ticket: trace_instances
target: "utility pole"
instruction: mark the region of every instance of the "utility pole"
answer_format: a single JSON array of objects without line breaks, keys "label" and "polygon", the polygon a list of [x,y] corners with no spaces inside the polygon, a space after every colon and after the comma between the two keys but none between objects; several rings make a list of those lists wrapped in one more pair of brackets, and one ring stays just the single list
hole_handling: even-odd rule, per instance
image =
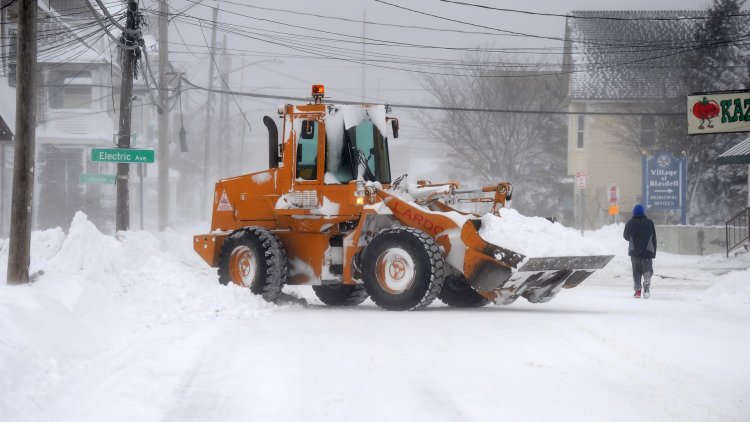
[{"label": "utility pole", "polygon": [[[213,94],[213,88],[214,70],[215,66],[211,65],[209,68],[209,76],[207,97],[206,116],[204,143],[203,184],[202,195],[202,204],[208,204],[208,192],[209,172],[208,172],[210,149],[211,144],[210,140],[211,136],[211,121]],[[216,39],[216,30],[218,14],[218,7],[213,7],[212,39],[210,55],[215,57]],[[203,216],[205,216],[205,208],[203,208],[204,212]]]},{"label": "utility pole", "polygon": [[5,234],[5,205],[4,207],[6,193],[5,188],[5,143],[2,141],[0,141],[0,239],[4,238]]},{"label": "utility pole", "polygon": [[[238,157],[238,174],[244,174],[245,151],[246,133],[247,121],[246,123],[243,118],[242,124],[241,135],[240,153]],[[243,69],[241,75],[241,91],[245,93],[244,74],[245,76],[244,63],[244,59],[243,62]],[[244,108],[244,97],[241,97],[241,103]],[[750,173],[748,176],[750,181]],[[750,196],[750,192],[748,192],[749,198]],[[244,110],[239,110],[242,112]]]},{"label": "utility pole", "polygon": [[168,84],[166,76],[169,64],[168,55],[168,23],[167,18],[169,13],[167,0],[160,0],[159,5],[158,27],[159,41],[159,100],[161,111],[158,117],[158,219],[158,231],[164,231],[168,224],[170,195],[169,188],[169,139]]},{"label": "utility pole", "polygon": [[37,0],[20,0],[18,4],[18,39],[17,70],[16,114],[15,150],[13,180],[10,239],[7,272],[7,283],[12,285],[29,283],[30,251],[33,196],[36,115],[37,73]]},{"label": "utility pole", "polygon": [[362,67],[361,72],[362,70],[361,102],[365,104],[366,90],[366,45],[365,41],[366,35],[366,9],[363,9],[362,22]]},{"label": "utility pole", "polygon": [[[136,50],[132,48],[122,48],[122,76],[120,102],[119,127],[117,148],[131,148],[131,133],[132,95],[134,73],[136,66]],[[116,231],[128,230],[130,221],[129,185],[129,163],[118,163],[116,183],[117,193],[116,216]],[[126,13],[126,30],[137,30],[139,26],[138,5],[138,0],[129,0]],[[138,46],[138,35],[124,31],[122,39],[127,47]]]},{"label": "utility pole", "polygon": [[[220,98],[219,121],[220,125],[219,132],[218,147],[216,157],[217,178],[220,179],[231,173],[228,167],[227,152],[230,148],[229,144],[230,130],[227,120],[229,104],[229,96],[223,93]],[[226,84],[227,90],[229,85],[229,75],[227,71],[230,67],[229,57],[227,53],[227,38],[224,34],[221,51],[222,55],[221,64],[219,70],[222,79]]]}]

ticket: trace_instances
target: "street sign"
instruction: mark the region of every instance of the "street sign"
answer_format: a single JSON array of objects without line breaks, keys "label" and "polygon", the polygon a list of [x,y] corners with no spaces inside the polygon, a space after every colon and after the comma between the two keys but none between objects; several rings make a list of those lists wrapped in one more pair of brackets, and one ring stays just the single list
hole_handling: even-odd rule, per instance
[{"label": "street sign", "polygon": [[608,209],[608,214],[613,216],[619,214],[619,206],[615,205],[610,205]]},{"label": "street sign", "polygon": [[610,206],[617,206],[619,199],[619,190],[616,184],[611,184],[608,189],[608,193],[609,203]]},{"label": "street sign", "polygon": [[91,161],[122,163],[155,163],[155,154],[153,149],[118,148],[93,148],[91,151]]},{"label": "street sign", "polygon": [[643,195],[645,208],[668,209],[681,209],[681,219],[684,223],[686,216],[686,200],[687,182],[686,159],[678,159],[668,152],[659,152],[652,158],[643,157]]},{"label": "street sign", "polygon": [[94,174],[81,173],[79,177],[79,184],[109,184],[113,185],[116,184],[116,175]]},{"label": "street sign", "polygon": [[726,92],[722,93],[707,93],[687,96],[687,109],[688,135],[735,132],[745,132],[750,131],[750,92]]},{"label": "street sign", "polygon": [[587,187],[586,174],[582,172],[577,172],[576,175],[576,187],[581,189],[585,189]]}]

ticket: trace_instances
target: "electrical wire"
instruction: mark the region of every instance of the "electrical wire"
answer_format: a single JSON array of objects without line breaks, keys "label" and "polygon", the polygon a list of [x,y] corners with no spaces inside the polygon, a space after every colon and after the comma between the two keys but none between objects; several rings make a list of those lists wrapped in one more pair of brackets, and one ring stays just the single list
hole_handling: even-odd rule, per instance
[{"label": "electrical wire", "polygon": [[213,55],[208,44],[202,25],[201,26],[201,32],[207,49],[209,49],[209,53],[212,61],[224,85],[227,89],[232,98],[237,106],[240,112],[243,116],[249,128],[251,125],[245,114],[242,110],[242,108],[234,95],[228,85],[222,73],[220,68]]},{"label": "electrical wire", "polygon": [[[396,108],[445,111],[470,112],[520,114],[551,115],[581,115],[604,116],[650,116],[654,115],[663,116],[680,116],[684,117],[684,113],[677,113],[667,112],[663,113],[643,112],[580,112],[553,110],[527,110],[509,109],[489,108],[455,107],[431,106],[412,104],[386,103],[389,107]],[[246,92],[240,92],[234,91],[233,95],[260,98],[309,102],[312,98],[280,95],[262,94]],[[221,94],[232,93],[231,91],[215,89],[211,89],[197,85],[191,82],[186,78],[182,76],[184,82],[194,88],[199,90]],[[356,101],[351,101],[337,100],[336,104],[353,105],[358,105],[363,103]]]},{"label": "electrical wire", "polygon": [[[534,12],[525,10],[495,7],[479,4],[470,3],[452,0],[438,0],[442,2],[491,10],[521,14],[551,17],[558,17],[571,19],[588,20],[626,21],[675,21],[698,20],[704,20],[711,19],[714,17],[704,16],[665,17],[625,17],[603,16],[584,16],[577,14],[560,14],[540,12]],[[750,14],[746,13],[740,13],[738,14],[727,14],[718,16],[722,18],[748,17]],[[603,11],[593,13],[607,13],[609,12]]]}]

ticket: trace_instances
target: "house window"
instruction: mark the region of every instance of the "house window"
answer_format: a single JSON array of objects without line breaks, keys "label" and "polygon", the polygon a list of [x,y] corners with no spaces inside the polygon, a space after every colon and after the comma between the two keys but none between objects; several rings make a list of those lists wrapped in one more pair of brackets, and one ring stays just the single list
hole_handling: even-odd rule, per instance
[{"label": "house window", "polygon": [[585,116],[581,115],[578,116],[577,135],[577,148],[579,149],[583,149],[584,147],[584,140],[585,120]]},{"label": "house window", "polygon": [[641,117],[641,122],[640,141],[642,146],[646,146],[653,145],[655,142],[656,129],[655,120],[655,116],[651,115],[645,115]]},{"label": "house window", "polygon": [[50,108],[57,109],[90,109],[92,105],[92,82],[90,72],[50,72],[49,81]]}]

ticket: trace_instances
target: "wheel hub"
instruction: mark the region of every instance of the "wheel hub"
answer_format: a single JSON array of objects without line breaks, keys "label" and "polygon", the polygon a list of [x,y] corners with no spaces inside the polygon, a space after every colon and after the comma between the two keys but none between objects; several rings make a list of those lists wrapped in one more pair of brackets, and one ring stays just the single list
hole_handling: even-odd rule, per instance
[{"label": "wheel hub", "polygon": [[378,282],[383,289],[393,294],[399,294],[404,292],[413,284],[415,277],[415,267],[414,262],[410,255],[404,250],[400,248],[390,248],[381,253],[377,260],[377,278]]},{"label": "wheel hub", "polygon": [[234,249],[230,257],[230,275],[233,282],[238,285],[246,287],[249,287],[255,277],[257,270],[257,264],[255,256],[249,248],[245,246],[239,246]]}]

